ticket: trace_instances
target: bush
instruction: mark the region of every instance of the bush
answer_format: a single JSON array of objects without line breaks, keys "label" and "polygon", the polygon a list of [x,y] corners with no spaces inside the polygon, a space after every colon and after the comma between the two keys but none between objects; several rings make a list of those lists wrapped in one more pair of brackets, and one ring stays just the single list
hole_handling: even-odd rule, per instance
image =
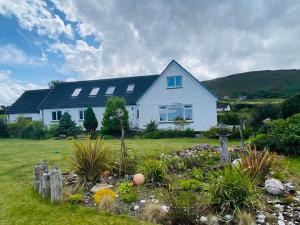
[{"label": "bush", "polygon": [[253,127],[258,128],[263,125],[263,121],[267,119],[275,119],[279,118],[281,111],[280,106],[275,104],[263,104],[255,107],[253,112],[252,114],[252,118],[251,123]]},{"label": "bush", "polygon": [[23,117],[18,117],[16,121],[8,124],[8,130],[9,136],[13,138],[32,139],[44,139],[46,136],[46,128],[41,121],[32,121],[27,119]]},{"label": "bush", "polygon": [[248,146],[248,154],[242,155],[241,156],[240,168],[248,173],[250,177],[256,181],[258,183],[262,183],[270,171],[273,164],[274,163],[275,155],[271,153],[267,150],[261,151],[263,152],[259,152],[255,149],[256,148],[252,149]]},{"label": "bush", "polygon": [[58,126],[58,124],[51,124],[48,129],[48,133],[47,133],[49,138],[56,137],[60,136],[59,135]]},{"label": "bush", "polygon": [[[219,127],[211,127],[209,130],[205,131],[202,132],[203,136],[207,137],[208,138],[218,138],[219,134],[220,134],[221,130]],[[230,129],[228,128],[224,128],[226,129],[222,129],[222,131],[224,131],[229,134],[230,133]]]},{"label": "bush", "polygon": [[254,181],[250,178],[248,174],[243,172],[237,168],[233,167],[227,167],[222,170],[213,172],[209,177],[209,181],[208,190],[211,197],[211,203],[222,213],[231,213],[233,214],[243,209],[250,210],[260,205],[258,196],[259,194],[256,188]]},{"label": "bush", "polygon": [[101,200],[98,205],[99,208],[111,213],[116,211],[117,207],[117,205],[115,201],[115,198],[110,196],[104,196]]},{"label": "bush", "polygon": [[80,128],[78,127],[76,127],[76,122],[71,120],[71,115],[67,112],[65,112],[62,116],[59,122],[58,129],[57,131],[59,135],[73,136],[76,137],[76,135],[80,133]]},{"label": "bush", "polygon": [[108,197],[114,199],[117,197],[116,193],[112,190],[108,188],[104,188],[99,190],[95,193],[94,192],[93,199],[94,203],[98,204],[97,205],[101,203],[102,202],[104,198]]},{"label": "bush", "polygon": [[218,123],[221,123],[229,125],[239,125],[240,121],[240,118],[238,113],[232,112],[226,112],[224,113],[219,113],[218,116]]},{"label": "bush", "polygon": [[0,138],[6,138],[10,135],[8,135],[8,130],[6,122],[2,119],[0,119]]},{"label": "bush", "polygon": [[74,195],[70,195],[68,199],[68,201],[72,204],[76,205],[77,204],[81,204],[83,201],[83,195],[81,194],[72,194]]},{"label": "bush", "polygon": [[124,126],[125,130],[129,130],[128,111],[126,110],[126,106],[124,98],[115,96],[111,97],[110,96],[106,105],[104,114],[103,115],[101,132],[104,134],[116,135],[120,135],[121,127],[120,122],[117,118],[113,118],[116,116],[117,110],[117,109],[121,109],[124,112],[123,121]]},{"label": "bush", "polygon": [[84,143],[78,143],[74,142],[74,148],[71,157],[71,162],[73,169],[75,169],[78,174],[83,177],[84,181],[89,182],[95,182],[100,175],[105,171],[110,169],[112,164],[110,153],[109,149],[105,146],[102,140],[98,138],[95,142],[88,140]]},{"label": "bush", "polygon": [[187,130],[183,130],[165,129],[161,129],[146,133],[143,136],[143,138],[156,139],[165,138],[169,138],[186,137],[195,137],[195,131],[189,128],[185,129]]},{"label": "bush", "polygon": [[138,167],[138,172],[142,173],[145,175],[146,181],[151,182],[161,182],[165,179],[166,173],[166,165],[161,161],[152,159],[148,159],[140,164]]},{"label": "bush", "polygon": [[160,205],[155,204],[151,203],[150,203],[146,205],[143,210],[143,215],[147,221],[154,223],[158,223],[160,224],[166,221],[167,217],[167,215],[166,211],[163,210]]},{"label": "bush", "polygon": [[84,121],[83,123],[84,127],[89,134],[90,135],[93,137],[95,136],[95,133],[98,126],[98,122],[94,112],[92,108],[90,107],[88,107],[86,111],[83,113],[85,114]]},{"label": "bush", "polygon": [[147,125],[146,123],[146,128],[144,132],[146,133],[150,133],[155,131],[158,130],[158,124],[156,120],[151,120]]},{"label": "bush", "polygon": [[300,94],[293,96],[284,101],[281,106],[282,114],[283,117],[286,118],[290,117],[295,114],[300,113]]},{"label": "bush", "polygon": [[203,189],[203,183],[196,179],[181,179],[183,180],[178,180],[179,186],[182,189],[186,191],[191,190],[195,191],[199,191],[199,190]]},{"label": "bush", "polygon": [[120,183],[117,188],[117,192],[119,195],[122,201],[126,202],[128,203],[133,202],[137,200],[137,195],[136,190],[135,190],[132,182],[122,182],[124,183]]},{"label": "bush", "polygon": [[[224,130],[229,135],[228,138],[238,139],[241,138],[240,133],[240,126],[233,126],[232,128],[228,128],[222,129],[223,132]],[[221,129],[218,127],[212,127],[207,131],[205,131],[201,134],[204,134],[202,135],[208,138],[218,138],[219,134],[221,131]],[[247,127],[243,129],[243,135],[244,139],[246,139],[250,137],[254,132],[252,127],[248,126],[245,126]]]}]

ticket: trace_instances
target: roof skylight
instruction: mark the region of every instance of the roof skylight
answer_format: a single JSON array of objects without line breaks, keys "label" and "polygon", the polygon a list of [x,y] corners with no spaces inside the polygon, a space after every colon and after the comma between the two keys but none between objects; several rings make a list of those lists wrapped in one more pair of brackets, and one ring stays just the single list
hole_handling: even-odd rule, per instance
[{"label": "roof skylight", "polygon": [[133,92],[135,85],[136,84],[129,84],[126,91],[129,92]]},{"label": "roof skylight", "polygon": [[76,88],[73,92],[71,96],[73,97],[77,97],[80,93],[82,89],[83,88]]},{"label": "roof skylight", "polygon": [[114,93],[115,87],[113,86],[111,86],[107,88],[106,95],[112,95]]},{"label": "roof skylight", "polygon": [[99,87],[95,87],[97,88],[93,88],[90,93],[90,96],[96,96],[98,93],[100,89]]}]

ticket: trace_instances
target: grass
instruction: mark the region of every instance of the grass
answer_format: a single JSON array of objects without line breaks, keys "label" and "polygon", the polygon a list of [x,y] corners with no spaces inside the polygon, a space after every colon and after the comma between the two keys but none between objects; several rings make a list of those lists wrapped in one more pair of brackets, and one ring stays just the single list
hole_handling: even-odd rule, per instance
[{"label": "grass", "polygon": [[[64,171],[68,171],[70,167],[69,160],[69,156],[72,145],[72,141],[62,140],[45,140],[39,141],[25,140],[3,139],[0,143],[0,225],[17,225],[21,224],[28,225],[41,225],[45,224],[66,225],[79,225],[83,224],[87,225],[104,224],[150,224],[145,222],[124,216],[111,215],[103,212],[81,207],[72,207],[68,204],[53,205],[43,200],[35,193],[32,190],[33,165],[45,159],[48,161],[50,168],[57,166]],[[193,138],[183,138],[179,139],[160,139],[156,140],[138,139],[129,139],[126,143],[132,149],[130,154],[135,154],[151,156],[159,154],[162,152],[169,152],[182,149],[185,147],[200,143],[209,143],[214,145],[218,145],[218,140],[214,140]],[[105,142],[111,149],[113,156],[117,158],[119,150],[119,140],[105,140]],[[230,144],[238,144],[238,142],[234,141]]]}]

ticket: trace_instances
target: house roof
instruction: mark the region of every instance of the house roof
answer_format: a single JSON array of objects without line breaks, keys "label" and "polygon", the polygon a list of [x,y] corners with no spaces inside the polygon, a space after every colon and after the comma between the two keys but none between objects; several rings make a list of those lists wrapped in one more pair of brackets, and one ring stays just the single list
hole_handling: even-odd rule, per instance
[{"label": "house roof", "polygon": [[15,103],[8,108],[7,113],[8,114],[14,114],[33,113],[39,113],[38,106],[41,102],[47,95],[50,91],[50,89],[42,89],[38,90],[30,90],[26,91],[17,99]]},{"label": "house roof", "polygon": [[[135,105],[137,101],[152,85],[157,79],[161,75],[148,75],[146,76],[139,76],[118,78],[95,80],[83,81],[69,82],[65,82],[59,83],[56,87],[52,89],[44,100],[39,104],[38,108],[41,109],[69,108],[90,107],[98,107],[105,106],[108,98],[111,95],[106,95],[107,87],[115,87],[114,91],[113,96],[117,96],[122,97],[125,99],[127,105]],[[93,88],[101,88],[96,96],[90,96],[90,92],[91,92]],[[82,89],[77,97],[73,97],[71,96],[76,88]],[[126,91],[129,84],[134,84],[134,89],[131,93]]]}]

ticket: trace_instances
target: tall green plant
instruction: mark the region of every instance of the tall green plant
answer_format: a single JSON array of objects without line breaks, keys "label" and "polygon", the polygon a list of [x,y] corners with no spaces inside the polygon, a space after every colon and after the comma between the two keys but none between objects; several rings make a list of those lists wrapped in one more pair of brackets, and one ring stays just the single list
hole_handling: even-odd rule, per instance
[{"label": "tall green plant", "polygon": [[58,130],[58,134],[62,134],[68,136],[76,136],[79,132],[80,130],[76,125],[75,121],[72,121],[71,116],[68,112],[65,112],[62,116],[59,122]]},{"label": "tall green plant", "polygon": [[84,181],[89,182],[95,182],[100,175],[105,171],[111,169],[112,163],[111,156],[108,147],[104,145],[103,140],[98,138],[93,143],[90,139],[83,143],[74,142],[73,151],[70,158],[71,160],[71,164],[74,170],[82,177]]},{"label": "tall green plant", "polygon": [[95,114],[92,108],[90,107],[89,106],[85,112],[84,122],[83,123],[84,127],[89,134],[90,135],[93,137],[95,133],[98,126],[98,122]]}]

